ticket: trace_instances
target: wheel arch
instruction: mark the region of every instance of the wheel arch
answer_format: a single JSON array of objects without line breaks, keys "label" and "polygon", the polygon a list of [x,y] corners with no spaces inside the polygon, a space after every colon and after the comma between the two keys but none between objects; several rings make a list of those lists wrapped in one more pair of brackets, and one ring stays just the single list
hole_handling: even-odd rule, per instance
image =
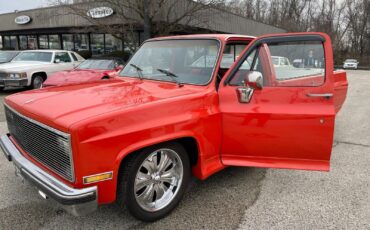
[{"label": "wheel arch", "polygon": [[33,72],[31,76],[31,80],[33,80],[33,78],[37,75],[42,76],[44,81],[47,79],[47,73],[42,71],[37,71],[39,72]]},{"label": "wheel arch", "polygon": [[125,161],[135,154],[137,154],[142,150],[146,148],[155,146],[161,144],[169,143],[174,142],[181,144],[183,146],[189,157],[191,167],[200,167],[199,161],[200,151],[199,147],[199,143],[195,137],[189,136],[182,136],[184,137],[179,137],[171,139],[164,140],[156,142],[152,142],[152,143],[131,149],[131,151],[124,151],[126,150],[121,151],[117,160],[117,172],[121,172],[121,167],[124,165]]}]

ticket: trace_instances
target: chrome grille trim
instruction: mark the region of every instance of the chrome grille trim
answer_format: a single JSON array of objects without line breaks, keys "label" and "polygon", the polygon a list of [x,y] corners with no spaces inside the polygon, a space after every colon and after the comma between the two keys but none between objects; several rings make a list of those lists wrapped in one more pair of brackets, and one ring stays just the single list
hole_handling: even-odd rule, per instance
[{"label": "chrome grille trim", "polygon": [[[21,114],[6,104],[4,104],[5,108],[5,114],[7,118],[8,128],[11,135],[23,149],[25,151],[33,158],[52,171],[69,181],[74,182],[75,177],[74,172],[74,168],[72,151],[71,140],[70,134],[68,134],[56,129],[34,120]],[[20,138],[15,131],[15,133],[12,133],[18,124],[10,124],[9,113],[13,113],[12,116],[19,116],[15,119],[20,119],[20,121],[26,123],[23,128],[28,130],[24,132],[38,133],[33,136],[54,140],[49,142],[44,142],[41,147],[46,150],[46,154],[43,152],[34,152],[35,148],[40,148],[40,146],[33,145],[28,144],[26,139],[21,140],[17,139]],[[58,136],[65,140],[61,141],[67,144],[61,147],[60,147],[57,140]],[[38,130],[37,127],[30,130],[29,125],[33,125],[38,126]],[[29,146],[27,147],[24,146],[25,142]],[[14,117],[10,120],[14,121]],[[41,131],[44,129],[46,131]]]}]

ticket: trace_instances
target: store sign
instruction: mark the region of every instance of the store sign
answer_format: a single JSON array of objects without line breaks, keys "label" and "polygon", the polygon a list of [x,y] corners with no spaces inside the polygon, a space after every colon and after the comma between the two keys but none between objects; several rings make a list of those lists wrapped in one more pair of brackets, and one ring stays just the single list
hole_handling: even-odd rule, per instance
[{"label": "store sign", "polygon": [[87,14],[88,16],[96,19],[100,18],[104,18],[110,16],[114,13],[114,10],[112,8],[108,7],[99,7],[91,9],[87,12]]},{"label": "store sign", "polygon": [[31,22],[31,18],[29,16],[23,15],[21,16],[19,16],[15,18],[15,23],[21,25],[27,24]]}]

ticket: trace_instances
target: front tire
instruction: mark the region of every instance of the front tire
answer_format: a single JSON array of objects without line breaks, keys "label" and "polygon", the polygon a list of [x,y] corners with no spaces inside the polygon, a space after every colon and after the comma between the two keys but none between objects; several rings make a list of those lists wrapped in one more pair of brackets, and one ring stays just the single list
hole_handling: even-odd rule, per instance
[{"label": "front tire", "polygon": [[42,85],[44,81],[44,78],[43,77],[39,75],[35,75],[34,77],[33,75],[31,86],[32,89],[38,89],[42,88]]},{"label": "front tire", "polygon": [[177,143],[166,143],[146,148],[139,152],[129,157],[123,164],[120,171],[118,188],[117,201],[120,206],[126,205],[127,208],[132,215],[137,218],[144,221],[154,221],[162,218],[169,214],[179,203],[183,196],[190,179],[190,164],[188,156],[183,146]]}]

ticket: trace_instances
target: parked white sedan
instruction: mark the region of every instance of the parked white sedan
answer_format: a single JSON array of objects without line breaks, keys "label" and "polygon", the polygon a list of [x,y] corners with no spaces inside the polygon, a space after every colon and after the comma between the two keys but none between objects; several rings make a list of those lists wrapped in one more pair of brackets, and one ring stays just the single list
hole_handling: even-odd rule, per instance
[{"label": "parked white sedan", "polygon": [[353,69],[357,69],[358,67],[359,62],[355,59],[346,59],[343,64],[343,68],[345,69],[349,69],[349,68]]},{"label": "parked white sedan", "polygon": [[0,89],[10,86],[19,87],[24,87],[29,86],[34,89],[40,88],[47,77],[54,73],[59,71],[70,70],[80,64],[85,59],[76,53],[71,51],[57,50],[31,50],[29,51],[23,51],[9,63],[3,64],[0,67]]}]

